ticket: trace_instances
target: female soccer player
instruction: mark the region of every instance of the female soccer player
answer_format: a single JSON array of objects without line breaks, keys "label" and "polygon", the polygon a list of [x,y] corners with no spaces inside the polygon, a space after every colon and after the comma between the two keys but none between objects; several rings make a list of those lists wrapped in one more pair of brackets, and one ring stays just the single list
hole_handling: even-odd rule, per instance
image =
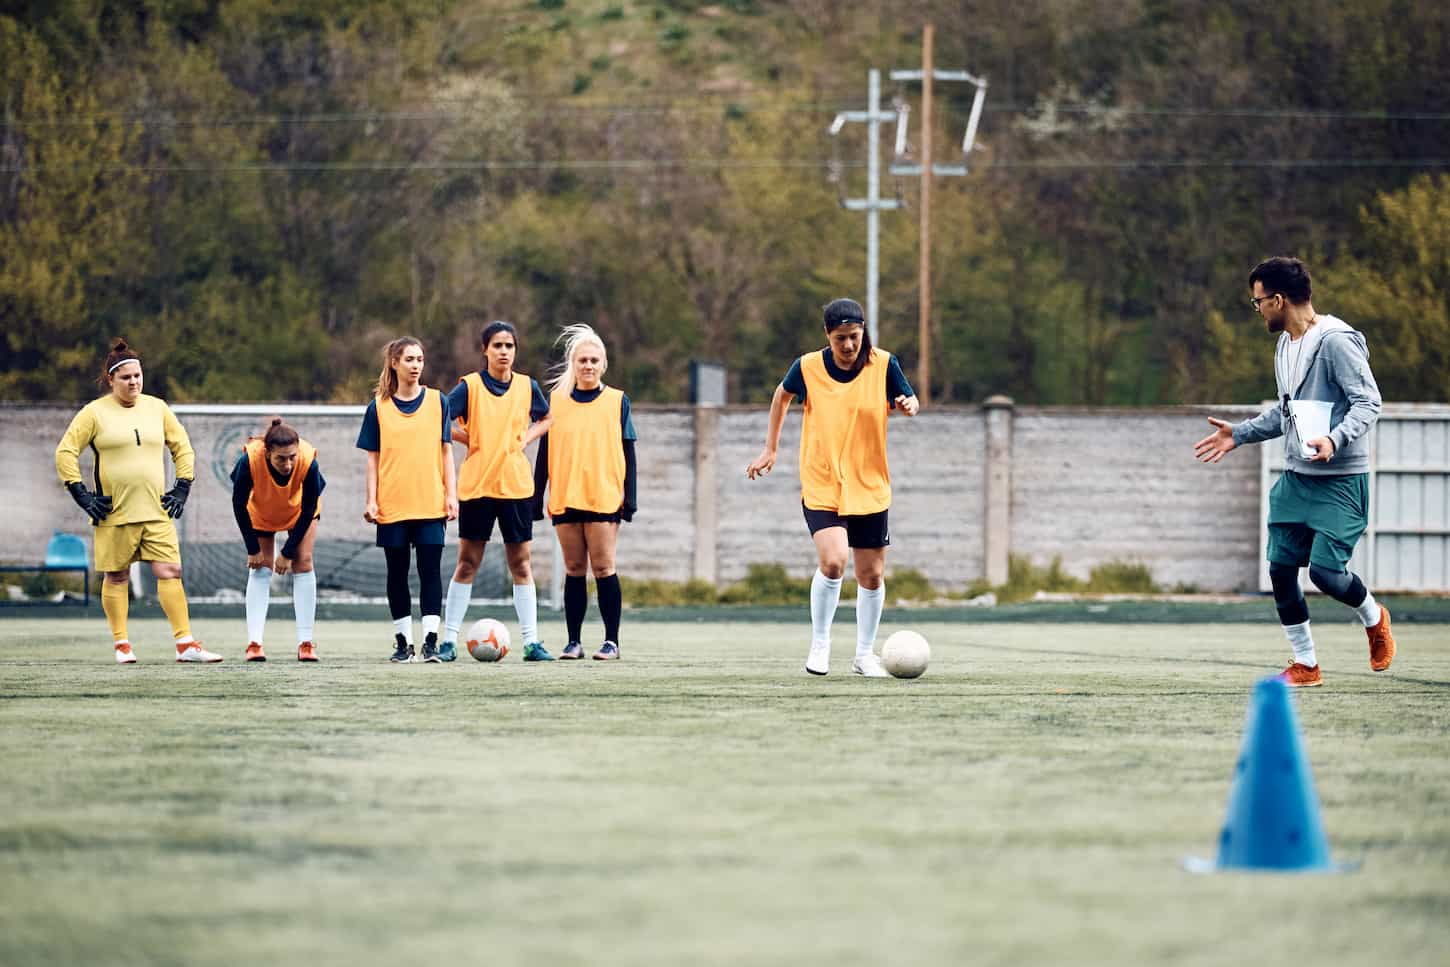
[{"label": "female soccer player", "polygon": [[[173,518],[181,517],[194,476],[194,453],[187,434],[165,402],[143,393],[143,374],[139,355],[118,337],[107,356],[98,382],[110,392],[86,405],[71,422],[55,453],[59,478],[93,523],[95,566],[104,576],[100,599],[113,635],[115,660],[125,665],[137,661],[128,639],[129,569],[134,561],[148,561],[157,580],[158,597],[172,629],[178,662],[220,663],[222,657],[206,650],[190,633],[189,610],[182,582],[180,549]],[[94,492],[82,482],[78,454],[88,447],[95,453]],[[163,447],[171,451],[177,479],[172,489],[163,493],[165,474]]]},{"label": "female soccer player", "polygon": [[[265,661],[263,635],[268,609],[272,574],[293,574],[293,597],[297,628],[298,662],[317,662],[313,636],[316,601],[316,576],[312,567],[321,494],[325,486],[315,448],[280,418],[274,418],[262,439],[250,439],[232,472],[234,514],[246,548],[249,573],[246,594],[246,617],[249,641],[245,653],[246,661]],[[275,555],[275,532],[288,530],[287,541]]]},{"label": "female soccer player", "polygon": [[853,552],[857,582],[857,645],[851,671],[867,677],[888,677],[873,649],[885,598],[884,579],[885,548],[889,543],[888,512],[892,498],[886,446],[888,412],[893,408],[914,417],[920,405],[895,357],[871,345],[861,305],[850,299],[836,299],[824,308],[824,326],[829,344],[824,350],[803,355],[795,362],[773,395],[764,450],[745,470],[750,480],[770,472],[776,460],[780,435],[788,406],[797,397],[805,403],[799,462],[804,516],[817,551],[818,565],[811,586],[812,641],[804,670],[820,676],[829,671],[830,635],[848,555]]},{"label": "female soccer player", "polygon": [[597,660],[616,660],[620,657],[619,630],[622,602],[620,583],[615,570],[615,553],[620,521],[630,521],[637,509],[635,443],[637,436],[632,423],[629,398],[619,390],[601,383],[608,364],[603,341],[591,327],[582,324],[565,327],[561,336],[566,355],[552,384],[549,403],[552,425],[541,441],[535,469],[534,520],[544,518],[544,484],[548,483],[548,508],[560,544],[565,568],[565,606],[569,643],[559,657],[569,661],[583,658],[582,625],[587,606],[587,573],[592,569],[598,593],[600,613],[605,627],[605,640],[592,657]]},{"label": "female soccer player", "polygon": [[493,321],[483,329],[481,339],[485,368],[464,376],[448,397],[450,417],[463,422],[453,438],[469,447],[459,478],[459,557],[447,594],[441,660],[452,661],[456,655],[455,645],[472,592],[472,584],[496,520],[504,543],[507,565],[513,580],[513,601],[525,647],[524,661],[553,661],[539,639],[537,628],[537,599],[531,570],[532,506],[535,481],[524,449],[549,429],[549,406],[536,380],[513,370],[518,345],[515,327],[506,321]]},{"label": "female soccer player", "polygon": [[438,662],[438,631],[441,621],[441,557],[447,520],[456,519],[458,511],[447,402],[441,392],[421,385],[425,349],[417,338],[403,337],[386,344],[383,353],[384,364],[372,400],[368,405],[356,445],[367,452],[365,520],[377,524],[377,544],[384,549],[387,566],[387,593],[395,631],[395,649],[390,661],[402,663],[413,662],[412,602],[408,579],[410,546],[416,553],[424,638],[421,661]]}]

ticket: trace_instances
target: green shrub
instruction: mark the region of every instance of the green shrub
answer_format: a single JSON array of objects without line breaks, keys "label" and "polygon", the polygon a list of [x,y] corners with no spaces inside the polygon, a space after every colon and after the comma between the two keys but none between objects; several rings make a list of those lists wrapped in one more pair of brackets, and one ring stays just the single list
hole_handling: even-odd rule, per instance
[{"label": "green shrub", "polygon": [[1100,564],[1092,569],[1087,584],[1087,590],[1103,593],[1155,593],[1158,589],[1154,583],[1150,569],[1145,564],[1113,561]]},{"label": "green shrub", "polygon": [[574,78],[572,86],[572,93],[577,95],[587,91],[592,84],[592,78],[589,74],[577,73]]},{"label": "green shrub", "polygon": [[622,20],[626,14],[622,6],[613,6],[607,8],[599,14],[599,19],[603,21]]}]

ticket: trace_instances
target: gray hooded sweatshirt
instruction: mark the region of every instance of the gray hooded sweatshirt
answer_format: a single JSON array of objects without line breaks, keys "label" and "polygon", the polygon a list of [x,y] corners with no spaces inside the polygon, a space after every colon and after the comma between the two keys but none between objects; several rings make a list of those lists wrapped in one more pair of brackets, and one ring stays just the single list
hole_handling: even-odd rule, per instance
[{"label": "gray hooded sweatshirt", "polygon": [[[1297,342],[1282,332],[1275,351],[1275,369],[1279,403],[1257,416],[1233,426],[1233,440],[1239,445],[1285,437],[1285,467],[1303,475],[1328,476],[1366,473],[1369,469],[1368,432],[1378,420],[1382,400],[1368,362],[1367,346],[1363,335],[1336,317],[1318,314],[1314,328],[1320,330],[1313,344],[1298,345],[1309,337],[1307,333]],[[1328,463],[1312,463],[1302,456],[1302,444],[1288,400],[1314,400],[1332,403],[1329,436],[1336,449]],[[1296,349],[1309,355],[1303,360],[1296,357]]]}]

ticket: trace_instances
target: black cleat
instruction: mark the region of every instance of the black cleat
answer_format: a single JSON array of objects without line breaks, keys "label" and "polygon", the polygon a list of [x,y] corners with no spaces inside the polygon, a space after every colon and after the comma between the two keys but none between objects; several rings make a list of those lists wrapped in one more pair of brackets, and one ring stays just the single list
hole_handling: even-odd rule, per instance
[{"label": "black cleat", "polygon": [[431,632],[426,635],[422,648],[420,661],[427,663],[439,663],[441,660],[438,647],[436,632]]},{"label": "black cleat", "polygon": [[389,661],[396,663],[408,663],[413,661],[414,657],[414,650],[412,645],[407,642],[403,635],[400,633],[395,635],[396,648]]}]

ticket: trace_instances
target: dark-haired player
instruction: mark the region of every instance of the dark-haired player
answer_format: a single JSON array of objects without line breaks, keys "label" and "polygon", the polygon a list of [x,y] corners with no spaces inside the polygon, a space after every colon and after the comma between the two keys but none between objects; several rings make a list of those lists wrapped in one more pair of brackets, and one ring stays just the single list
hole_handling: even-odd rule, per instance
[{"label": "dark-haired player", "polygon": [[[296,620],[299,662],[317,661],[313,637],[317,592],[313,561],[321,494],[326,485],[314,447],[300,437],[295,429],[278,418],[272,420],[263,438],[250,440],[232,471],[234,515],[247,550],[248,580],[246,592],[246,618],[249,642],[245,652],[246,661],[266,661],[263,638],[269,603],[272,573],[293,574],[293,601]],[[285,530],[289,536],[279,552],[275,548],[275,533]]]},{"label": "dark-haired player", "polygon": [[829,673],[830,635],[848,557],[853,557],[857,583],[857,644],[851,671],[867,677],[888,677],[873,649],[885,598],[884,568],[891,490],[886,444],[888,413],[894,408],[914,417],[920,404],[894,356],[872,346],[861,306],[851,299],[836,299],[824,308],[824,327],[829,346],[804,355],[794,363],[773,395],[764,450],[746,469],[749,480],[770,472],[777,458],[779,440],[788,407],[798,397],[804,404],[799,460],[803,513],[819,559],[811,587],[812,642],[804,669],[814,676]]}]

